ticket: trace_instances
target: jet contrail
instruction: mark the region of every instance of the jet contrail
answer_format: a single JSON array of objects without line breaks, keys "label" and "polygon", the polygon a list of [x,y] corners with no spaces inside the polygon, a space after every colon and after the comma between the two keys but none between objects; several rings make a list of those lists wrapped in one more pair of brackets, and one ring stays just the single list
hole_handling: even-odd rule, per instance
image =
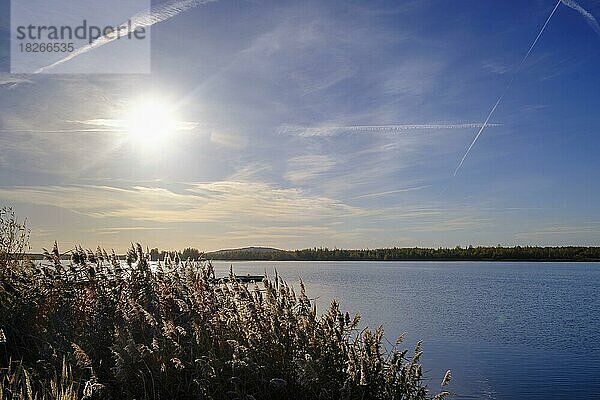
[{"label": "jet contrail", "polygon": [[[139,28],[145,28],[164,21],[190,9],[216,0],[173,0],[156,5],[149,10],[138,13],[131,17],[131,26],[128,22],[120,25],[115,31],[121,30],[127,33],[133,32]],[[112,37],[104,36],[97,39],[87,45],[80,47],[65,57],[49,65],[36,70],[33,74],[39,74],[66,62],[80,55],[118,39],[113,35]]]},{"label": "jet contrail", "polygon": [[372,193],[360,195],[352,198],[353,199],[369,198],[374,197],[378,197],[387,195],[400,193],[404,192],[415,191],[431,187],[433,185],[423,185],[421,186],[411,187],[400,189],[382,192]]},{"label": "jet contrail", "polygon": [[573,0],[562,0],[562,3],[569,7],[578,12],[586,19],[588,23],[596,33],[600,36],[600,25],[593,15],[586,10]]},{"label": "jet contrail", "polygon": [[464,154],[459,164],[455,170],[453,175],[456,176],[468,155],[482,133],[487,126],[490,119],[505,96],[511,88],[515,80],[518,73],[521,69],[539,40],[545,29],[561,3],[564,1],[572,1],[570,0],[558,0],[554,8],[546,20],[538,34],[525,55],[519,64],[507,86],[488,114],[486,119],[468,148]]},{"label": "jet contrail", "polygon": [[[483,125],[480,123],[462,123],[458,124],[406,124],[400,125],[396,124],[392,125],[365,125],[333,126],[310,127],[291,125],[285,125],[280,127],[279,134],[294,134],[305,137],[322,136],[334,136],[350,132],[392,132],[414,130],[428,130],[451,129],[460,129],[479,128]],[[488,124],[489,127],[501,126],[499,124]]]}]

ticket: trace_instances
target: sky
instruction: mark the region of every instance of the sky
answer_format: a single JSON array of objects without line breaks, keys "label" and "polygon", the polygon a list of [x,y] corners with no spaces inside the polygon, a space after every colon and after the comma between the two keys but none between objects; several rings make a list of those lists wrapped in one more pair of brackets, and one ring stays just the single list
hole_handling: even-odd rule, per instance
[{"label": "sky", "polygon": [[[313,247],[364,248],[397,246],[536,245],[600,245],[600,188],[598,184],[600,136],[600,32],[591,21],[600,17],[599,0],[578,0],[588,16],[561,3],[524,64],[518,66],[557,2],[550,0],[512,1],[478,0],[332,1],[260,1],[220,0],[197,5],[152,26],[151,74],[10,75],[6,39],[9,34],[8,2],[1,0],[0,41],[0,204],[13,206],[32,228],[31,247],[36,252],[57,240],[61,248],[101,246],[121,251],[134,242],[163,249],[178,249],[189,246],[207,250],[257,245],[289,249]],[[120,123],[148,98],[168,107],[168,118],[179,127],[160,146],[150,146],[139,131],[135,136]],[[514,76],[514,81],[455,177],[454,171],[492,107]]]}]

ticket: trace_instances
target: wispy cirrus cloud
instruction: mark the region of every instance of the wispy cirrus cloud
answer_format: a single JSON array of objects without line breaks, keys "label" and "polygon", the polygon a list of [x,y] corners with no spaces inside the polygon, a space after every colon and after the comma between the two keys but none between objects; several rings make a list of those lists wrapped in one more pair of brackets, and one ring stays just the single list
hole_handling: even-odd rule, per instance
[{"label": "wispy cirrus cloud", "polygon": [[14,128],[12,129],[1,129],[0,133],[18,133],[37,134],[41,134],[58,133],[56,134],[65,133],[94,133],[111,132],[115,132],[115,129],[97,128],[68,129],[43,129],[21,128]]},{"label": "wispy cirrus cloud", "polygon": [[[105,132],[121,132],[129,128],[129,121],[122,119],[117,119],[95,118],[97,119],[81,120],[72,120],[66,121],[67,123],[81,125],[89,127],[96,127],[95,129]],[[172,128],[177,131],[182,131],[193,130],[199,127],[199,123],[191,121],[174,121],[174,125]],[[92,130],[95,128],[83,128],[86,129]]]},{"label": "wispy cirrus cloud", "polygon": [[55,206],[84,215],[97,218],[124,218],[130,220],[161,222],[218,222],[261,221],[294,222],[362,215],[365,211],[326,197],[309,195],[297,188],[283,188],[261,182],[217,181],[219,182],[190,184],[181,193],[158,187],[137,187],[121,188],[106,186],[86,186],[82,185],[60,186],[21,186],[0,188],[0,199],[44,206]]},{"label": "wispy cirrus cloud", "polygon": [[253,243],[258,236],[264,240],[281,240],[282,238],[300,240],[307,236],[314,235],[325,236],[334,236],[338,234],[334,225],[311,225],[295,226],[273,227],[260,227],[244,225],[240,226],[235,226],[231,229],[227,231],[228,238],[235,240],[244,240],[248,243]]},{"label": "wispy cirrus cloud", "polygon": [[11,88],[23,83],[29,83],[32,81],[24,75],[12,74],[4,73],[0,73],[0,87],[6,87]]},{"label": "wispy cirrus cloud", "polygon": [[[24,125],[20,127],[16,126],[10,127],[6,129],[0,129],[0,133],[27,133],[31,134],[62,133],[121,133],[126,131],[129,127],[129,122],[121,119],[111,119],[98,118],[86,120],[71,120],[63,121],[69,126],[78,126],[71,128],[63,128],[59,129],[34,127],[30,124]],[[177,131],[189,131],[198,128],[201,124],[191,121],[175,121],[173,129]]]},{"label": "wispy cirrus cloud", "polygon": [[598,245],[598,240],[600,240],[600,223],[596,222],[583,222],[578,224],[549,224],[540,226],[527,231],[520,232],[515,234],[515,238],[519,240],[523,240],[529,243],[537,243],[552,244],[571,243],[570,240],[585,238],[588,245]]},{"label": "wispy cirrus cloud", "polygon": [[507,66],[503,64],[493,60],[487,60],[482,62],[482,67],[486,70],[494,74],[501,75],[505,74],[510,71],[510,67]]},{"label": "wispy cirrus cloud", "polygon": [[219,131],[214,131],[210,133],[210,141],[214,144],[228,148],[233,149],[240,150],[244,148],[248,145],[248,139],[241,135],[237,135],[229,132]]},{"label": "wispy cirrus cloud", "polygon": [[325,155],[305,155],[294,157],[288,160],[288,170],[285,174],[285,178],[290,181],[295,183],[302,182],[321,177],[325,173],[331,170],[335,165],[335,161],[332,157]]},{"label": "wispy cirrus cloud", "polygon": [[[391,133],[418,130],[433,130],[456,129],[465,129],[480,128],[484,125],[481,123],[428,123],[424,124],[401,124],[379,125],[356,125],[334,126],[325,126],[315,127],[295,125],[283,125],[279,127],[278,133],[282,135],[294,135],[306,137],[321,136],[335,136],[348,134],[371,133]],[[496,127],[501,126],[500,124],[487,124],[486,127]]]},{"label": "wispy cirrus cloud", "polygon": [[114,227],[110,227],[89,229],[84,232],[101,235],[114,235],[129,231],[133,232],[148,231],[159,231],[166,230],[169,228],[162,226],[118,226]]}]

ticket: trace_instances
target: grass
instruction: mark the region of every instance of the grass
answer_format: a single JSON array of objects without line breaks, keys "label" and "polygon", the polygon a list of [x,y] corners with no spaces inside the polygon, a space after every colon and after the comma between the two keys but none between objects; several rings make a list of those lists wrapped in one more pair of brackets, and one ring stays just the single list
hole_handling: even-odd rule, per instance
[{"label": "grass", "polygon": [[[0,233],[3,238],[0,247],[0,397],[19,399],[412,399],[444,398],[450,394],[445,390],[433,395],[424,384],[420,359],[422,350],[419,342],[412,353],[398,348],[402,341],[386,350],[383,328],[358,330],[359,316],[342,312],[335,301],[320,315],[301,284],[298,293],[277,275],[255,285],[239,283],[234,278],[215,282],[212,264],[207,261],[164,260],[155,268],[150,268],[149,257],[139,244],[132,246],[127,255],[127,267],[123,268],[117,256],[98,248],[95,252],[79,248],[72,251],[72,261],[66,265],[61,264],[58,246],[46,252],[47,261],[41,265],[23,259],[28,233],[24,225],[17,222],[11,210],[3,209],[0,215]],[[443,387],[451,376],[447,373],[442,382]]]}]

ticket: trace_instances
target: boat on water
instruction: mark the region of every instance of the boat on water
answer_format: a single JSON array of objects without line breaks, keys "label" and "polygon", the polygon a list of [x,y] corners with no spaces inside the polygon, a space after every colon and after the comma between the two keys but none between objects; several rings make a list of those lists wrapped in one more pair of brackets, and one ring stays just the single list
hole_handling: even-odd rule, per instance
[{"label": "boat on water", "polygon": [[[254,283],[262,282],[266,276],[262,275],[253,275],[247,274],[249,275],[234,275],[234,279],[238,282],[245,283],[249,283],[256,282]],[[213,279],[213,281],[217,282],[224,281],[229,281],[230,277],[231,276],[227,276],[217,279]]]}]

